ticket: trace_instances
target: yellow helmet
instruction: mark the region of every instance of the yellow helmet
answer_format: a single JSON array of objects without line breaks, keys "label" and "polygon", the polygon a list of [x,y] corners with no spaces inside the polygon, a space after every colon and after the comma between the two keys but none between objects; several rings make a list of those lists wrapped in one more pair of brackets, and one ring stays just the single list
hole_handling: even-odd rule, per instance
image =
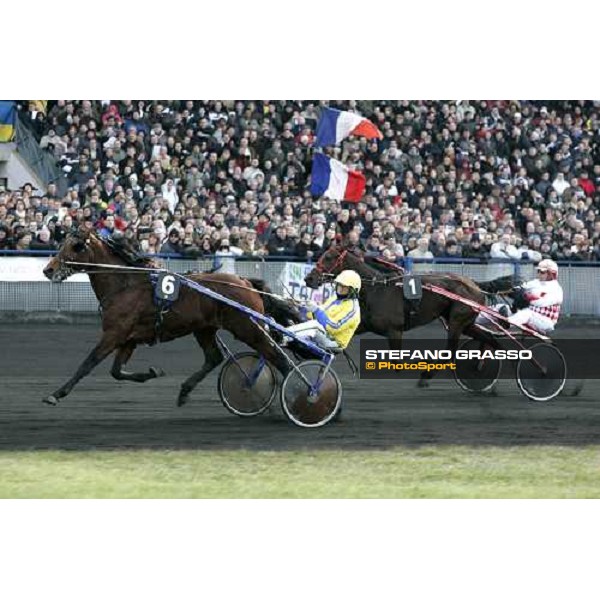
[{"label": "yellow helmet", "polygon": [[360,275],[356,272],[352,270],[344,270],[334,279],[335,283],[352,288],[358,292],[361,288],[361,280]]}]

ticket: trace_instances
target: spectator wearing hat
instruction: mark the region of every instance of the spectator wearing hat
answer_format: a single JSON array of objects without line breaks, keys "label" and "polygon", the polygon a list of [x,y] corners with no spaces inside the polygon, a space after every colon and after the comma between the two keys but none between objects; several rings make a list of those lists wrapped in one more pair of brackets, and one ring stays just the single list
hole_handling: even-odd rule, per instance
[{"label": "spectator wearing hat", "polygon": [[162,246],[160,250],[160,254],[175,255],[179,255],[183,254],[183,248],[181,242],[181,237],[179,232],[176,228],[172,228],[169,233],[167,240]]},{"label": "spectator wearing hat", "polygon": [[449,239],[446,243],[444,257],[448,258],[457,259],[461,257],[462,253],[462,247],[458,243],[456,239]]},{"label": "spectator wearing hat", "polygon": [[471,236],[469,243],[463,250],[462,255],[464,258],[477,259],[482,259],[486,258],[487,254],[485,250],[482,246],[480,237],[478,233],[476,233]]}]

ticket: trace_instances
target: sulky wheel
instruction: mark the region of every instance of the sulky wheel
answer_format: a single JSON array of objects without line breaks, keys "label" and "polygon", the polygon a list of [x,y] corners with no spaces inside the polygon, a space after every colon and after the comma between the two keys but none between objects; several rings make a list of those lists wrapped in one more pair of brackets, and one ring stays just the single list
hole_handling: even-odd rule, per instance
[{"label": "sulky wheel", "polygon": [[532,353],[532,360],[520,359],[517,365],[516,376],[518,386],[524,395],[535,401],[546,401],[550,400],[559,394],[565,385],[567,374],[567,365],[564,357],[558,348],[552,344],[541,342],[528,348]]},{"label": "sulky wheel", "polygon": [[288,419],[298,426],[313,428],[324,425],[334,418],[341,408],[341,383],[336,373],[330,367],[324,377],[322,377],[327,365],[317,360],[308,360],[301,363],[285,377],[281,390],[281,398],[282,408]]},{"label": "sulky wheel", "polygon": [[270,364],[256,353],[244,352],[229,358],[221,370],[218,381],[218,391],[224,406],[231,412],[236,415],[245,417],[256,416],[264,412],[270,405],[275,397],[277,384],[276,375]]},{"label": "sulky wheel", "polygon": [[[454,375],[459,386],[463,389],[469,392],[476,393],[488,391],[492,388],[499,378],[502,364],[501,360],[487,358],[482,360],[473,358],[475,359],[457,360]],[[473,339],[469,339],[462,343],[459,348],[461,350],[483,350],[490,347],[488,345],[479,341]]]}]

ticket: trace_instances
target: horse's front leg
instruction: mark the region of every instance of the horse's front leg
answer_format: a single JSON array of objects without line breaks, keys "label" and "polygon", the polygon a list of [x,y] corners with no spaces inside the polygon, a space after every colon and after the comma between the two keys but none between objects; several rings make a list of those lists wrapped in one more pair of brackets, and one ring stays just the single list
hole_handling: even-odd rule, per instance
[{"label": "horse's front leg", "polygon": [[100,341],[85,359],[71,379],[52,394],[44,398],[43,402],[50,405],[56,405],[60,399],[68,395],[72,390],[75,385],[112,352],[116,349],[115,337],[116,338],[114,334],[105,333]]},{"label": "horse's front leg", "polygon": [[122,369],[131,357],[136,347],[133,341],[119,347],[117,351],[111,371],[111,375],[116,379],[122,381],[130,381],[143,383],[147,380],[164,376],[164,371],[156,367],[150,367],[147,372],[129,372]]}]

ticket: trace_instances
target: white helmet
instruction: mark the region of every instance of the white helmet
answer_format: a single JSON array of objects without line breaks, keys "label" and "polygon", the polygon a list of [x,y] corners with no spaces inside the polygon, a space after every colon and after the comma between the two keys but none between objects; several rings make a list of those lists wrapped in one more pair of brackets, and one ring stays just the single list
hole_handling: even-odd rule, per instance
[{"label": "white helmet", "polygon": [[335,283],[352,288],[358,292],[361,288],[361,280],[360,275],[356,272],[352,270],[344,270],[334,279]]},{"label": "white helmet", "polygon": [[555,279],[558,273],[558,266],[554,260],[548,259],[544,259],[537,264],[536,270],[539,272],[548,272],[552,274],[552,278]]}]

